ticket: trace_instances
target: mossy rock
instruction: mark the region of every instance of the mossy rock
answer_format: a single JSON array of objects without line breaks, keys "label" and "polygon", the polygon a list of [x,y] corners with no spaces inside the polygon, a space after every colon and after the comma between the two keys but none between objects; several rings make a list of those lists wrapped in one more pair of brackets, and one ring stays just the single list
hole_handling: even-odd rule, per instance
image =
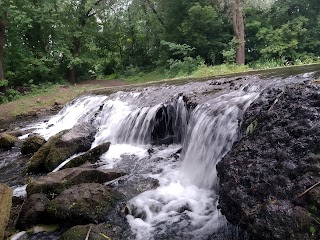
[{"label": "mossy rock", "polygon": [[5,150],[9,150],[14,147],[15,143],[17,142],[18,138],[12,135],[6,134],[7,133],[3,133],[1,134],[0,135],[0,151],[1,149]]},{"label": "mossy rock", "polygon": [[101,222],[105,220],[109,211],[114,207],[117,201],[124,199],[124,195],[101,184],[93,183],[85,183],[70,187],[70,188],[65,190],[60,194],[55,199],[51,200],[47,206],[47,211],[50,217],[58,221],[64,221],[69,223],[67,224],[81,224],[94,223]]},{"label": "mossy rock", "polygon": [[46,143],[46,141],[42,136],[38,135],[33,135],[29,137],[22,143],[21,149],[21,153],[24,155],[25,155],[37,152],[40,148],[42,146]]},{"label": "mossy rock", "polygon": [[27,168],[27,172],[51,172],[63,162],[73,155],[81,152],[85,152],[89,150],[94,139],[95,132],[92,126],[84,124],[80,124],[75,126],[71,129],[62,131],[49,139],[47,143],[42,146],[34,155],[30,160]]},{"label": "mossy rock", "polygon": [[51,149],[62,135],[66,132],[66,130],[61,132],[60,132],[55,135],[48,140],[45,144],[41,146],[37,152],[32,156],[27,166],[27,172],[42,172],[46,171],[45,166],[45,161]]},{"label": "mossy rock", "polygon": [[100,156],[109,150],[110,144],[110,142],[106,142],[108,143],[104,143],[90,150],[86,153],[73,159],[63,167],[63,169],[81,166],[87,162],[94,163],[99,160]]},{"label": "mossy rock", "polygon": [[12,202],[12,194],[13,192],[11,188],[5,185],[0,183],[0,239],[3,239],[5,234],[5,230],[9,220],[10,213]]},{"label": "mossy rock", "polygon": [[31,196],[32,194],[39,193],[45,194],[50,200],[72,185],[76,185],[82,183],[104,183],[116,179],[126,174],[124,172],[86,168],[69,168],[57,172],[53,172],[48,174],[47,175],[36,180],[27,185],[26,191],[28,196]]}]

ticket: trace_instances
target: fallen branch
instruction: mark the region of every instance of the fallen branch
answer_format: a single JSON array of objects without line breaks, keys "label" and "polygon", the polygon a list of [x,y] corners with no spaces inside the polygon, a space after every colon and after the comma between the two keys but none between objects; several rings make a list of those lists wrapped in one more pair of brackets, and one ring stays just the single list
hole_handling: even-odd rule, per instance
[{"label": "fallen branch", "polygon": [[320,184],[320,181],[318,182],[309,188],[298,196],[298,198],[299,198],[314,188]]},{"label": "fallen branch", "polygon": [[92,227],[91,225],[87,233],[85,240],[89,240],[89,237]]}]

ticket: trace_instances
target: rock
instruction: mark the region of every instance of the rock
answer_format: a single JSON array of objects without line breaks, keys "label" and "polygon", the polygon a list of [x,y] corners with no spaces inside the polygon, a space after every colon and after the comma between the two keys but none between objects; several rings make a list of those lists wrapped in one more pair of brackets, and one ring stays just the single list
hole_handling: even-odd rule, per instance
[{"label": "rock", "polygon": [[292,85],[286,87],[268,89],[261,93],[261,97],[252,104],[245,114],[241,128],[243,138],[238,141],[231,150],[217,166],[218,173],[220,180],[220,192],[219,206],[229,222],[245,229],[256,239],[320,239],[318,224],[313,219],[320,219],[319,202],[319,195],[316,188],[301,196],[304,191],[320,181],[320,157],[320,111],[319,104],[320,100],[319,87],[315,86]]},{"label": "rock", "polygon": [[110,146],[110,142],[106,142],[108,143],[104,143],[90,150],[86,153],[73,159],[68,163],[64,166],[62,167],[63,169],[68,168],[81,166],[83,164],[87,162],[94,163],[99,160],[99,157],[103,154],[108,151]]},{"label": "rock", "polygon": [[73,185],[76,185],[82,183],[104,183],[115,179],[124,175],[124,172],[119,172],[107,170],[102,170],[87,168],[69,168],[57,172],[53,172],[46,175],[27,185],[26,192],[27,190],[27,196],[37,193],[42,193],[46,195],[50,200],[56,196],[66,189]]},{"label": "rock", "polygon": [[88,225],[78,225],[71,228],[64,233],[62,235],[62,239],[65,240],[72,240],[85,239],[90,228],[91,226],[91,230],[89,233],[89,240],[105,240],[109,238],[109,239],[116,240],[125,240],[129,239],[129,235],[125,229],[123,227],[130,228],[129,226],[119,226],[112,223],[104,223],[96,225],[92,224]]},{"label": "rock", "polygon": [[45,161],[51,149],[55,144],[58,140],[66,131],[62,131],[53,136],[41,147],[39,149],[31,158],[27,166],[27,172],[44,172],[46,171],[45,166]]},{"label": "rock", "polygon": [[80,152],[84,152],[90,149],[92,143],[94,139],[94,130],[91,126],[84,124],[79,124],[71,129],[63,131],[50,138],[34,155],[30,160],[27,168],[27,172],[49,172],[53,170],[58,166],[64,161],[73,155]]},{"label": "rock", "polygon": [[115,206],[116,202],[124,198],[124,195],[101,184],[93,183],[85,183],[73,186],[65,190],[61,193],[47,205],[47,210],[51,218],[60,221],[65,221],[71,224],[75,224],[98,223],[104,221],[108,212]]},{"label": "rock", "polygon": [[45,166],[48,171],[52,171],[53,170],[64,161],[73,155],[80,152],[85,152],[89,150],[91,146],[91,144],[94,140],[94,136],[95,132],[92,126],[84,124],[79,124],[74,127],[61,136],[61,137],[50,150],[45,161]]},{"label": "rock", "polygon": [[9,150],[14,147],[15,144],[18,139],[14,136],[4,133],[3,133],[1,134],[0,135],[0,151],[1,149],[4,150]]},{"label": "rock", "polygon": [[33,194],[25,200],[24,205],[23,203],[22,207],[17,223],[17,228],[23,230],[27,229],[37,224],[42,223],[40,224],[46,223],[46,206],[49,202],[49,199],[43,194]]},{"label": "rock", "polygon": [[21,150],[21,152],[24,156],[25,155],[37,152],[41,146],[43,146],[46,142],[46,141],[42,136],[38,135],[33,135],[29,137],[22,143]]},{"label": "rock", "polygon": [[5,230],[9,220],[11,206],[12,204],[12,194],[13,192],[11,188],[3,184],[0,184],[0,227],[0,239],[3,239],[5,234]]}]

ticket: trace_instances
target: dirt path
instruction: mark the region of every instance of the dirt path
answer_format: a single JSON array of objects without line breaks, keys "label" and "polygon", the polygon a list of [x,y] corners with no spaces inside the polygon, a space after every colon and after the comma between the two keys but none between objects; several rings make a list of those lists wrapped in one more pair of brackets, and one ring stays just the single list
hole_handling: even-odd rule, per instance
[{"label": "dirt path", "polygon": [[2,122],[3,123],[12,122],[18,119],[24,119],[24,118],[41,116],[49,113],[53,111],[57,111],[59,109],[65,104],[79,95],[94,89],[103,88],[109,88],[127,85],[128,83],[122,80],[88,80],[75,85],[62,85],[54,86],[46,90],[41,93],[21,97],[19,100],[5,104],[0,104],[0,126]]}]

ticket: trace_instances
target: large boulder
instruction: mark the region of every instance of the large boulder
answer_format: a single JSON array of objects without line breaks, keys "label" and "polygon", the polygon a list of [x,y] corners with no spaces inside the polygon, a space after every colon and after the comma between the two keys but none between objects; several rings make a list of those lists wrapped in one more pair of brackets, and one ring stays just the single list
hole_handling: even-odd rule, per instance
[{"label": "large boulder", "polygon": [[70,187],[70,186],[82,183],[104,183],[115,179],[124,175],[124,172],[120,172],[107,170],[103,170],[87,168],[69,168],[57,172],[53,172],[48,174],[47,175],[36,180],[27,185],[26,191],[28,196],[37,193],[41,193],[46,195],[51,199],[62,192],[64,190]]},{"label": "large boulder", "polygon": [[10,211],[12,203],[12,189],[9,187],[3,184],[0,184],[0,227],[0,240],[1,240],[4,238],[6,226],[7,226],[10,214]]},{"label": "large boulder", "polygon": [[46,206],[49,202],[49,199],[43,194],[34,194],[27,198],[22,206],[22,207],[17,223],[17,228],[23,230],[27,229],[39,223],[44,224],[42,223],[46,223]]},{"label": "large boulder", "polygon": [[65,190],[52,200],[50,202],[47,206],[47,210],[51,218],[57,221],[64,221],[69,223],[67,224],[78,224],[97,223],[101,222],[105,220],[108,212],[113,208],[118,201],[124,198],[124,195],[101,184],[93,183],[84,183],[77,185],[73,186]]},{"label": "large boulder", "polygon": [[73,159],[70,162],[63,166],[63,169],[68,168],[81,166],[87,162],[94,163],[99,160],[100,156],[109,150],[110,144],[110,142],[106,142],[108,143],[104,143],[90,150],[84,154]]},{"label": "large boulder", "polygon": [[243,137],[224,158],[217,166],[220,179],[220,197],[219,204],[221,211],[232,224],[239,225],[246,230],[256,239],[319,239],[320,195],[317,185],[320,181],[320,86],[294,85],[282,88],[266,89],[246,112],[241,129]]},{"label": "large boulder", "polygon": [[85,152],[89,150],[94,139],[95,129],[87,124],[78,124],[71,129],[63,131],[50,138],[47,143],[42,146],[34,155],[30,160],[27,170],[29,172],[39,171],[48,172],[52,171],[64,161],[73,155],[80,152]]},{"label": "large boulder", "polygon": [[22,143],[21,150],[21,152],[24,156],[25,155],[37,152],[41,146],[43,146],[46,142],[46,141],[42,136],[38,135],[33,135],[29,137]]},{"label": "large boulder", "polygon": [[0,136],[0,150],[9,150],[14,147],[15,143],[17,142],[18,138],[12,135],[4,133],[1,133]]}]

